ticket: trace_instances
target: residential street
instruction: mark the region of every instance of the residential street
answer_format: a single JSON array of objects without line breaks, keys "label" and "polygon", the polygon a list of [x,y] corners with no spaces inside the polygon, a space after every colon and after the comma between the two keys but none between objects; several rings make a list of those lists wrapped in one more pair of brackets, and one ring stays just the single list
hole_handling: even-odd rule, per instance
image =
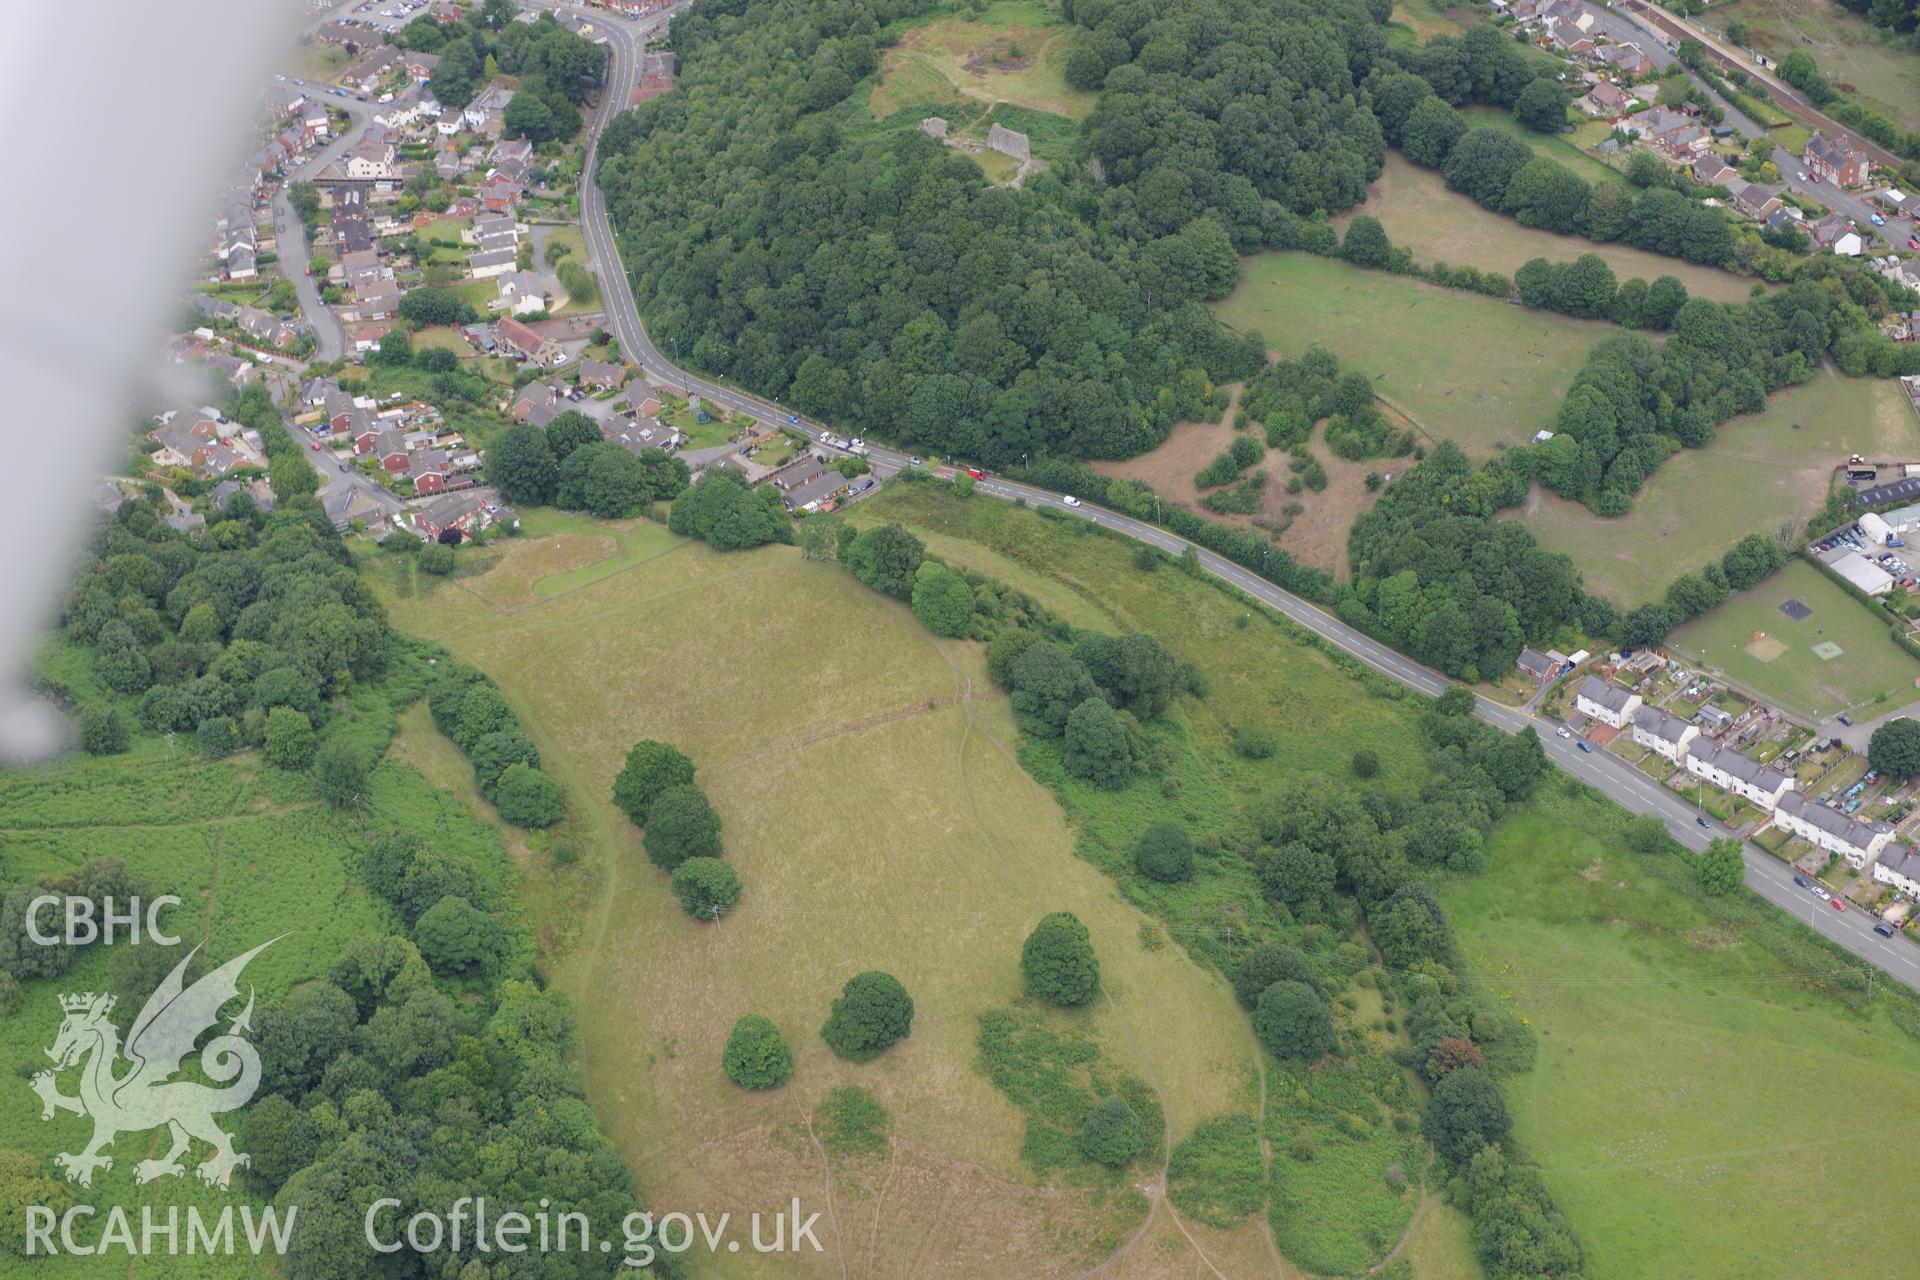
[{"label": "residential street", "polygon": [[344,352],[344,331],[336,315],[321,301],[321,280],[306,274],[310,255],[303,224],[291,206],[290,191],[294,181],[311,176],[358,141],[371,121],[370,107],[354,100],[334,97],[310,83],[303,87],[310,97],[350,114],[352,123],[344,133],[313,153],[278,185],[273,203],[276,236],[282,273],[293,282],[302,314],[311,326],[316,339],[315,359],[323,362],[341,359]]}]

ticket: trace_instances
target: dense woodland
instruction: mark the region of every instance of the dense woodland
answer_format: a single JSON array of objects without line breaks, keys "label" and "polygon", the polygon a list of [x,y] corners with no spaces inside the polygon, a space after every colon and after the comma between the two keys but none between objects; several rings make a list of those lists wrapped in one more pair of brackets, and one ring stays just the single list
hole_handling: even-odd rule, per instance
[{"label": "dense woodland", "polygon": [[1086,139],[1112,184],[1102,190],[1068,173],[1038,176],[1020,193],[984,185],[976,164],[912,129],[913,109],[878,129],[849,96],[893,38],[883,28],[915,8],[860,0],[825,5],[704,3],[674,24],[682,87],[615,121],[603,143],[602,179],[658,345],[686,360],[838,423],[916,447],[1002,465],[1045,452],[1081,457],[1125,456],[1159,444],[1174,421],[1205,409],[1217,382],[1251,374],[1265,359],[1257,343],[1226,338],[1199,302],[1225,294],[1239,275],[1236,254],[1290,238],[1302,212],[1352,205],[1384,162],[1385,142],[1358,89],[1384,44],[1379,14],[1348,0],[1328,5],[1080,6],[1072,16],[1116,59]]}]

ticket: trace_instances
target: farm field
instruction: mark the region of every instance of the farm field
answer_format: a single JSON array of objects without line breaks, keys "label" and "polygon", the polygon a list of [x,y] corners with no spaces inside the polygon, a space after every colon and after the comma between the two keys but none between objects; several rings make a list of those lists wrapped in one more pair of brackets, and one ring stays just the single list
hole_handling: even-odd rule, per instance
[{"label": "farm field", "polygon": [[[1857,1012],[1814,990],[1739,927],[1703,909],[1630,854],[1618,838],[1621,811],[1596,801],[1564,797],[1536,801],[1495,828],[1482,876],[1441,885],[1439,897],[1462,939],[1467,969],[1506,1008],[1528,1019],[1538,1038],[1538,1060],[1523,1085],[1508,1094],[1518,1140],[1536,1160],[1585,1249],[1592,1280],[1734,1275],[1769,1280],[1844,1273],[1877,1279],[1911,1274],[1911,1261],[1898,1249],[1875,1247],[1887,1227],[1874,1188],[1904,1181],[1920,1161],[1898,1138],[1920,1098],[1920,1042],[1893,1025],[1883,1004]],[[1867,1097],[1871,1108],[1836,1106],[1838,1099]]]},{"label": "farm field", "polygon": [[1729,303],[1747,300],[1755,281],[1715,268],[1697,265],[1620,244],[1603,244],[1523,226],[1510,217],[1488,211],[1462,195],[1447,190],[1440,172],[1410,163],[1398,150],[1389,151],[1384,172],[1372,187],[1366,204],[1334,220],[1343,232],[1355,213],[1378,217],[1393,243],[1409,248],[1417,261],[1427,266],[1437,262],[1503,272],[1509,276],[1534,257],[1566,262],[1592,251],[1605,259],[1621,281],[1636,276],[1649,281],[1666,274],[1681,280],[1691,294]]},{"label": "farm field", "polygon": [[1265,253],[1243,260],[1241,284],[1214,308],[1224,323],[1241,333],[1258,329],[1271,349],[1291,358],[1318,344],[1340,357],[1343,367],[1364,371],[1373,378],[1376,394],[1431,440],[1452,439],[1476,460],[1529,440],[1536,430],[1551,425],[1569,385],[1593,346],[1613,327],[1524,309],[1497,300],[1299,253]]},{"label": "farm field", "polygon": [[[1670,648],[1713,666],[1746,687],[1807,719],[1824,719],[1887,695],[1894,707],[1914,698],[1920,662],[1893,644],[1884,622],[1812,566],[1796,558],[1773,576],[1675,632],[1667,641]],[[1777,607],[1791,598],[1813,610],[1797,622]],[[1822,644],[1838,645],[1841,655],[1823,659],[1813,647]]]},{"label": "farm field", "polygon": [[1524,517],[1543,547],[1571,555],[1584,573],[1588,588],[1627,608],[1659,596],[1675,576],[1715,559],[1747,533],[1798,532],[1825,499],[1833,466],[1854,451],[1875,457],[1907,457],[1920,445],[1920,425],[1894,380],[1852,379],[1825,368],[1808,383],[1772,395],[1764,412],[1723,423],[1715,442],[1703,449],[1685,449],[1668,459],[1635,497],[1633,509],[1623,517],[1602,520],[1586,508],[1535,488]]},{"label": "farm field", "polygon": [[1062,19],[1058,5],[1042,0],[997,0],[976,15],[948,16],[900,30],[900,42],[884,54],[867,103],[875,119],[885,120],[903,109],[966,99],[989,104],[1001,102],[1078,121],[1092,110],[1098,94],[1068,88],[1062,72],[1074,28]]},{"label": "farm field", "polygon": [[1741,20],[1750,28],[1752,46],[1776,59],[1801,48],[1813,54],[1821,70],[1838,86],[1850,86],[1850,93],[1909,132],[1920,128],[1920,55],[1899,51],[1888,34],[1830,0],[1738,0],[1713,8],[1713,25],[1722,31],[1730,21]]},{"label": "farm field", "polygon": [[[1053,799],[1019,768],[1006,699],[988,688],[978,646],[933,640],[902,605],[867,591],[841,569],[782,546],[723,556],[691,543],[549,598],[533,579],[530,608],[445,610],[430,598],[392,598],[393,618],[495,675],[579,808],[577,863],[529,886],[559,980],[583,1009],[584,1070],[601,1122],[654,1200],[739,1209],[791,1194],[839,1203],[841,1236],[817,1266],[855,1259],[871,1274],[895,1274],[934,1257],[969,1275],[1019,1240],[1034,1275],[1074,1272],[1116,1248],[1145,1216],[1147,1203],[1108,1183],[1038,1189],[1020,1158],[1022,1115],[976,1068],[980,1015],[1017,1001],[1019,944],[1045,910],[1072,909],[1091,927],[1113,1003],[1059,1021],[1097,1042],[1114,1070],[1154,1082],[1176,1143],[1203,1118],[1245,1105],[1255,1044],[1225,984],[1172,947],[1150,952],[1140,941],[1144,914],[1120,901],[1098,869],[1073,856],[1070,833]],[[726,852],[748,888],[743,904],[716,927],[688,921],[607,796],[629,745],[651,735],[687,749],[725,823]],[[841,982],[866,967],[899,974],[917,1003],[913,1034],[876,1063],[853,1067],[832,1057],[816,1033]],[[893,1118],[896,1141],[885,1167],[835,1161],[826,1179],[807,1120],[835,1085],[870,1087]],[[778,1020],[798,1059],[794,1082],[769,1096],[739,1092],[718,1071],[718,1053],[735,1016],[756,1009]],[[552,537],[504,541],[498,567],[439,589],[479,588]],[[746,1262],[730,1274],[793,1274],[790,1260]]]}]

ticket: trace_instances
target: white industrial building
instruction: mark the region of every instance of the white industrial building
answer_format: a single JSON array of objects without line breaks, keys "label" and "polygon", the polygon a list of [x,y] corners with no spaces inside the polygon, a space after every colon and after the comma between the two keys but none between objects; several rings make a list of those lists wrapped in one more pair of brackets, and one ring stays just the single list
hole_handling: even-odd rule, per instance
[{"label": "white industrial building", "polygon": [[1831,562],[1831,568],[1848,582],[1869,595],[1881,595],[1890,590],[1895,579],[1884,569],[1859,553],[1850,551]]},{"label": "white industrial building", "polygon": [[1890,523],[1879,514],[1868,512],[1860,517],[1857,523],[1861,533],[1866,540],[1878,544],[1884,544],[1890,539],[1898,536]]}]

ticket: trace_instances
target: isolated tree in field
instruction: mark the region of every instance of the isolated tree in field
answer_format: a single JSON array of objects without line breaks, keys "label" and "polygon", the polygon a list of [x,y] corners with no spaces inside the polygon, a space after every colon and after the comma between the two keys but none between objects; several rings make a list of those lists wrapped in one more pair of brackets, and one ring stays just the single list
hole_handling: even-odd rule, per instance
[{"label": "isolated tree in field", "polygon": [[308,717],[292,707],[280,706],[270,710],[266,717],[264,733],[264,754],[268,762],[280,768],[297,771],[306,768],[312,761],[316,747],[315,735]]},{"label": "isolated tree in field", "polygon": [[1279,981],[1269,986],[1258,998],[1253,1015],[1254,1029],[1263,1046],[1279,1057],[1312,1062],[1332,1051],[1337,1043],[1328,1004],[1314,988],[1297,981]]},{"label": "isolated tree in field", "polygon": [[1378,219],[1368,215],[1357,215],[1349,225],[1341,246],[1341,256],[1347,261],[1357,266],[1377,268],[1387,266],[1392,257],[1392,246],[1384,229]]},{"label": "isolated tree in field", "polygon": [[1080,1140],[1080,1152],[1089,1160],[1112,1169],[1122,1168],[1145,1150],[1146,1141],[1139,1118],[1123,1099],[1116,1096],[1105,1099],[1090,1112],[1083,1124]]},{"label": "isolated tree in field", "polygon": [[791,1077],[793,1066],[792,1052],[771,1020],[759,1014],[745,1014],[737,1020],[728,1038],[723,1054],[722,1065],[730,1081],[740,1088],[758,1090],[779,1087]]},{"label": "isolated tree in field", "polygon": [[[89,706],[82,713],[80,723],[80,740],[83,750],[92,755],[111,755],[126,751],[130,745],[131,731],[127,719],[118,708]],[[303,759],[296,765],[287,767],[304,768],[307,761]],[[273,759],[270,744],[267,758]],[[270,743],[271,718],[269,714],[269,739]]]},{"label": "isolated tree in field", "polygon": [[549,777],[532,764],[516,762],[505,769],[497,781],[493,797],[502,819],[512,824],[530,829],[544,829],[559,821],[565,810],[559,786]]},{"label": "isolated tree in field", "polygon": [[1369,780],[1379,773],[1380,764],[1377,754],[1369,749],[1361,749],[1354,753],[1349,764],[1356,777]]},{"label": "isolated tree in field", "polygon": [[738,904],[742,891],[740,881],[731,867],[718,857],[691,857],[672,870],[669,885],[685,913],[698,919],[715,920]]},{"label": "isolated tree in field", "polygon": [[637,825],[645,827],[650,804],[668,788],[692,785],[696,768],[688,757],[671,744],[654,740],[640,740],[628,753],[624,767],[615,779],[612,798],[615,804]]},{"label": "isolated tree in field", "polygon": [[1904,780],[1920,772],[1920,721],[1902,717],[1888,722],[1876,728],[1870,739],[1868,756],[1870,766],[1881,774]]},{"label": "isolated tree in field", "polygon": [[1194,857],[1192,841],[1185,827],[1178,822],[1163,820],[1153,824],[1144,832],[1135,849],[1135,866],[1138,871],[1150,879],[1165,883],[1174,883],[1189,879],[1193,873]]},{"label": "isolated tree in field", "polygon": [[644,845],[650,861],[664,870],[671,871],[690,858],[721,856],[720,819],[702,792],[691,784],[668,787],[656,796],[649,807],[644,832]]},{"label": "isolated tree in field", "polygon": [[1070,912],[1055,912],[1043,918],[1030,934],[1023,947],[1021,965],[1024,987],[1027,993],[1062,1007],[1079,1007],[1089,1002],[1098,991],[1100,974],[1098,961],[1085,925]]},{"label": "isolated tree in field", "polygon": [[1102,788],[1114,790],[1125,788],[1132,781],[1132,751],[1130,737],[1110,706],[1097,695],[1086,699],[1069,714],[1064,730],[1062,756],[1067,770],[1075,776],[1091,781]]},{"label": "isolated tree in field", "polygon": [[833,1003],[828,1020],[821,1029],[822,1037],[838,1056],[858,1063],[870,1060],[910,1033],[914,1004],[903,986],[891,975],[877,970],[858,974],[844,985],[842,994]]},{"label": "isolated tree in field", "polygon": [[367,790],[368,764],[364,753],[355,745],[343,739],[334,738],[320,748],[314,759],[313,774],[317,790],[332,807],[341,808],[355,803]]},{"label": "isolated tree in field", "polygon": [[1553,81],[1543,78],[1531,81],[1520,93],[1513,105],[1513,117],[1524,127],[1534,132],[1547,133],[1557,132],[1566,122],[1566,96]]},{"label": "isolated tree in field", "polygon": [[475,907],[466,898],[451,895],[441,898],[415,922],[413,939],[421,955],[436,974],[447,975],[494,968],[504,956],[506,947],[504,929],[495,918]]},{"label": "isolated tree in field", "polygon": [[1511,1131],[1511,1120],[1499,1091],[1483,1068],[1468,1066],[1447,1073],[1435,1085],[1425,1114],[1425,1133],[1442,1155],[1457,1163],[1473,1155],[1482,1145],[1499,1143]]},{"label": "isolated tree in field", "polygon": [[940,636],[957,637],[966,634],[973,615],[975,602],[972,591],[961,576],[945,566],[933,561],[923,561],[916,571],[912,591],[912,606],[916,615],[929,630]]},{"label": "isolated tree in field", "polygon": [[1304,984],[1318,994],[1323,990],[1321,981],[1298,950],[1284,943],[1270,942],[1253,951],[1234,968],[1232,982],[1236,996],[1243,1007],[1253,1010],[1267,987],[1283,981]]},{"label": "isolated tree in field", "polygon": [[1730,837],[1712,839],[1707,849],[1695,861],[1695,872],[1702,889],[1711,896],[1725,896],[1734,892],[1744,883],[1744,862],[1740,840]]},{"label": "isolated tree in field", "polygon": [[526,505],[540,505],[551,501],[557,478],[557,469],[550,446],[544,433],[531,426],[517,424],[507,428],[489,452],[487,458],[488,478],[500,489],[502,497],[508,502]]}]

